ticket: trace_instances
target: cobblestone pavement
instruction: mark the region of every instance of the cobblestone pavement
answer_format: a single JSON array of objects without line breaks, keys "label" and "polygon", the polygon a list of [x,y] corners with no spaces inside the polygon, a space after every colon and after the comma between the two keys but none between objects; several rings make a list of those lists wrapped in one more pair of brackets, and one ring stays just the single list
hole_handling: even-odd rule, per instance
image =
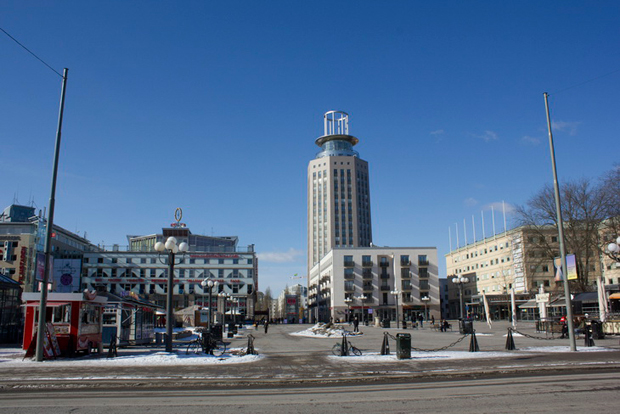
[{"label": "cobblestone pavement", "polygon": [[[505,351],[507,322],[495,322],[491,330],[484,322],[476,322],[474,326],[480,352],[469,354],[470,336],[442,353],[413,353],[411,359],[396,359],[396,342],[390,338],[391,357],[378,357],[385,331],[394,336],[398,333],[410,333],[413,348],[436,349],[452,344],[463,336],[458,331],[457,323],[453,323],[456,329],[451,332],[440,332],[430,329],[405,330],[393,328],[361,327],[362,335],[350,337],[351,342],[363,351],[364,357],[336,357],[331,354],[332,345],[342,342],[340,337],[320,338],[290,335],[309,328],[311,325],[271,325],[268,335],[261,329],[248,328],[241,330],[242,335],[231,340],[230,347],[243,347],[247,341],[245,335],[250,332],[256,337],[255,346],[262,358],[249,363],[207,365],[89,366],[89,359],[85,359],[83,364],[67,366],[52,362],[0,365],[0,388],[57,387],[116,387],[160,384],[167,387],[251,385],[340,382],[371,381],[420,381],[461,376],[480,376],[510,373],[514,375],[527,372],[556,372],[567,369],[584,371],[616,369],[620,367],[620,336],[608,336],[602,340],[595,340],[596,348],[582,348],[585,340],[577,339],[578,352],[569,352],[567,339],[545,340],[546,335],[535,331],[533,323],[520,322],[516,330],[532,337],[515,335],[514,339],[517,351]],[[119,348],[119,356],[161,352],[163,347]]]}]

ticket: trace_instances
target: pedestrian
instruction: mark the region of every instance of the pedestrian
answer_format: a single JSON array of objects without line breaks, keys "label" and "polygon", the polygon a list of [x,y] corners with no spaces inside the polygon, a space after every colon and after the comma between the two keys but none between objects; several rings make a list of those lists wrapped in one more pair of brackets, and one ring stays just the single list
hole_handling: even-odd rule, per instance
[{"label": "pedestrian", "polygon": [[420,324],[420,328],[423,328],[423,322],[424,318],[422,314],[419,314],[418,319],[418,320]]},{"label": "pedestrian", "polygon": [[265,321],[264,327],[264,331],[266,335],[268,333],[269,321]]},{"label": "pedestrian", "polygon": [[434,327],[435,323],[435,319],[433,314],[431,317],[431,325],[433,325]]},{"label": "pedestrian", "polygon": [[359,321],[357,317],[357,315],[354,319],[353,323],[354,327],[354,332],[359,332]]}]

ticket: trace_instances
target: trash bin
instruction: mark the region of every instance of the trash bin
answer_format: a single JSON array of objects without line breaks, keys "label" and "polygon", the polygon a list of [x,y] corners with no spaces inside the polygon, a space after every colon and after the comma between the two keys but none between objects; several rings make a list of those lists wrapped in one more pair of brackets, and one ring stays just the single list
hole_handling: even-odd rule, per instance
[{"label": "trash bin", "polygon": [[474,330],[473,329],[473,320],[468,318],[464,319],[460,319],[459,322],[459,330],[460,334],[472,334]]},{"label": "trash bin", "polygon": [[592,339],[604,339],[605,335],[603,329],[602,324],[600,321],[592,320],[591,325]]},{"label": "trash bin", "polygon": [[382,327],[385,328],[390,328],[390,320],[386,318],[387,319],[383,319],[382,323]]},{"label": "trash bin", "polygon": [[411,359],[411,335],[408,333],[399,333],[396,335],[397,355],[397,359]]},{"label": "trash bin", "polygon": [[156,332],[155,339],[155,343],[156,345],[160,345],[163,344],[164,340],[165,333],[163,332]]},{"label": "trash bin", "polygon": [[210,329],[211,336],[215,339],[222,340],[223,338],[223,326],[220,324],[213,324]]}]

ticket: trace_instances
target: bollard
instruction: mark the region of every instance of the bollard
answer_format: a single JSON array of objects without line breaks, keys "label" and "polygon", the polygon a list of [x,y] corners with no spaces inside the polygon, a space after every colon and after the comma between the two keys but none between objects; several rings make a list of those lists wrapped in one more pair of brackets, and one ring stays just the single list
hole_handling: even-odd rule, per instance
[{"label": "bollard", "polygon": [[247,354],[251,355],[255,355],[256,353],[255,349],[254,348],[254,337],[250,334],[249,333],[248,337]]},{"label": "bollard", "polygon": [[343,335],[341,349],[341,356],[349,356],[348,347],[349,349],[346,337],[346,335]]},{"label": "bollard", "polygon": [[508,331],[506,345],[505,349],[508,350],[516,350],[516,348],[513,337],[511,328],[508,328]]},{"label": "bollard", "polygon": [[390,350],[389,346],[388,333],[386,332],[384,332],[384,337],[381,349],[381,355],[390,355]]},{"label": "bollard", "polygon": [[584,329],[584,343],[585,347],[590,347],[595,346],[594,340],[592,338],[590,327],[586,326]]},{"label": "bollard", "polygon": [[476,330],[472,331],[470,341],[469,352],[478,352],[479,350],[479,348],[475,334],[475,331]]}]

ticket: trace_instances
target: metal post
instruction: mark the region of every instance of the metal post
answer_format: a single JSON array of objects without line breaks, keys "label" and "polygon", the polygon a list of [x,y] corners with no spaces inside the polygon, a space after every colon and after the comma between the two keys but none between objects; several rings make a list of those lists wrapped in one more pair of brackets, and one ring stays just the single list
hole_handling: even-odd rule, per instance
[{"label": "metal post", "polygon": [[208,326],[209,332],[211,332],[212,320],[212,292],[213,286],[209,286],[209,307],[208,318],[209,318],[208,322]]},{"label": "metal post", "polygon": [[45,259],[43,280],[41,284],[41,295],[39,307],[39,313],[36,348],[36,361],[43,361],[44,356],[43,351],[45,332],[47,296],[47,283],[50,277],[51,241],[52,236],[55,206],[55,197],[59,157],[65,98],[67,80],[68,72],[68,68],[64,68],[62,79],[62,84],[60,105],[55,146],[52,179],[47,223],[45,244],[44,249]]},{"label": "metal post", "polygon": [[168,262],[169,268],[168,272],[167,289],[166,305],[167,309],[166,322],[166,343],[165,348],[166,352],[172,352],[172,347],[173,319],[174,319],[172,303],[173,301],[173,281],[174,273],[175,255],[171,250],[168,254]]},{"label": "metal post", "polygon": [[464,316],[464,312],[463,293],[463,286],[462,282],[459,282],[459,290],[460,308],[460,317],[462,320]]},{"label": "metal post", "polygon": [[570,347],[571,351],[577,351],[576,347],[571,298],[569,283],[567,279],[567,266],[564,240],[563,223],[561,208],[561,203],[556,164],[549,108],[548,101],[548,95],[545,91],[544,96],[548,129],[549,141],[553,174],[554,182],[554,188],[558,230],[559,236],[559,243],[561,259],[562,273],[564,285],[565,303]]}]

